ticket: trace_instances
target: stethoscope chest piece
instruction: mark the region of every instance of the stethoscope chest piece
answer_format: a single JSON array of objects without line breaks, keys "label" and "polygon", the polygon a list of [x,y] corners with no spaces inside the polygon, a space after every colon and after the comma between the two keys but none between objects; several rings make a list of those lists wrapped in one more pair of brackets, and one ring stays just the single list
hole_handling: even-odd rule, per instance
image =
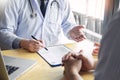
[{"label": "stethoscope chest piece", "polygon": [[29,0],[30,7],[32,12],[30,15],[31,18],[33,18],[37,17],[37,14],[34,10],[32,5],[31,0]]},{"label": "stethoscope chest piece", "polygon": [[30,17],[33,18],[37,17],[37,13],[33,12],[34,13],[30,14]]}]

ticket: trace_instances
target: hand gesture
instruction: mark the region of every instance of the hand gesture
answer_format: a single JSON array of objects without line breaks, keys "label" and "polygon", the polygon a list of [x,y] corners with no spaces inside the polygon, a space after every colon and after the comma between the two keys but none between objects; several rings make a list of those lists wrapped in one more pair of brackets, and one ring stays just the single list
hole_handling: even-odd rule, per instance
[{"label": "hand gesture", "polygon": [[69,31],[70,38],[77,42],[84,40],[86,38],[82,31],[82,28],[85,28],[82,26],[77,26],[75,27]]}]

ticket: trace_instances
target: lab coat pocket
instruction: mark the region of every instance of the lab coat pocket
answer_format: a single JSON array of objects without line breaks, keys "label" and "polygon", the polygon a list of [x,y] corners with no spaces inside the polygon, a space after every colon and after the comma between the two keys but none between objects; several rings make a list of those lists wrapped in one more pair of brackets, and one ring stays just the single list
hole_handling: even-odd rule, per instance
[{"label": "lab coat pocket", "polygon": [[59,36],[62,30],[61,31],[61,27],[60,24],[54,23],[50,23],[48,24],[52,26],[49,26],[49,32],[48,30],[50,36],[51,33],[51,36],[48,37],[50,37],[50,41],[53,43],[57,43],[58,39],[59,41]]},{"label": "lab coat pocket", "polygon": [[55,35],[59,34],[60,30],[61,32],[61,28],[60,24],[56,23],[48,23],[49,25],[49,30],[51,33]]}]

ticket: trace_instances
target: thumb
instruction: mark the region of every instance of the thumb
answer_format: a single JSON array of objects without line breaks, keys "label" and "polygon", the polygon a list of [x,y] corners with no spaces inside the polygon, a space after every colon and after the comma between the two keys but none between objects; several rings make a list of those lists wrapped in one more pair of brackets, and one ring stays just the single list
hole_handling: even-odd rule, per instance
[{"label": "thumb", "polygon": [[41,43],[43,43],[43,41],[41,40],[37,40]]},{"label": "thumb", "polygon": [[79,54],[83,53],[83,50],[81,50],[80,49]]}]

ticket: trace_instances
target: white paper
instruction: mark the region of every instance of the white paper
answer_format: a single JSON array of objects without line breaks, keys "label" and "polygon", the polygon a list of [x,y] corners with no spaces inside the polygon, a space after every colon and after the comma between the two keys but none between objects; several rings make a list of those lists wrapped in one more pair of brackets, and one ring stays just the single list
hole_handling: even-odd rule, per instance
[{"label": "white paper", "polygon": [[52,66],[54,66],[62,64],[62,57],[70,51],[72,51],[63,45],[59,45],[57,46],[46,47],[48,48],[48,51],[44,49],[44,48],[38,51],[39,54]]},{"label": "white paper", "polygon": [[73,47],[69,46],[67,47],[70,48],[72,48],[73,51],[77,53],[81,51],[80,50],[84,51],[80,54],[82,54],[87,57],[91,56],[90,57],[92,56],[93,49],[95,48],[94,44],[95,43],[86,39],[77,43],[75,43],[71,46]]}]

